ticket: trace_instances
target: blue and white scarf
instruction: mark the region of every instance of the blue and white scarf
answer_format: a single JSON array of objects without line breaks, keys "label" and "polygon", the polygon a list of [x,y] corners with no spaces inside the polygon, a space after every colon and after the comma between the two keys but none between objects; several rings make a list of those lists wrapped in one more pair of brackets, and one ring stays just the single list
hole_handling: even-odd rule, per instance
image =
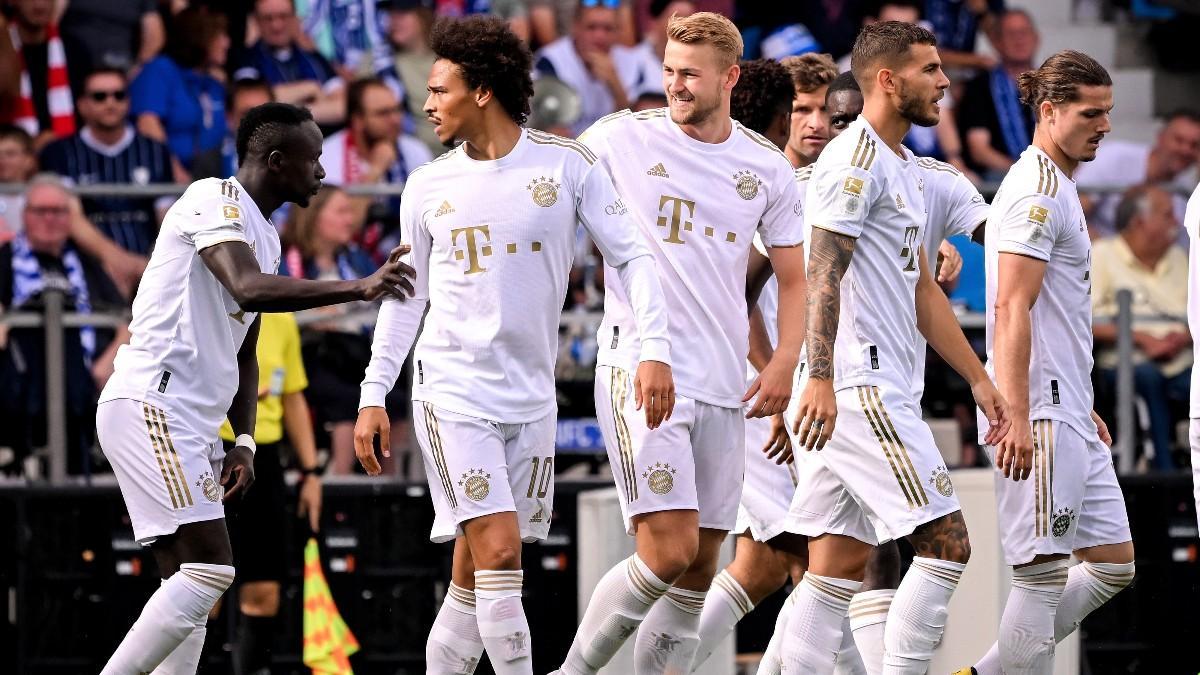
[{"label": "blue and white scarf", "polygon": [[[18,235],[12,240],[13,294],[12,304],[14,308],[20,307],[42,292],[45,286],[43,271],[34,252],[30,246],[24,233]],[[68,248],[63,251],[62,259],[75,304],[75,311],[82,314],[88,314],[92,311],[86,279],[81,259],[73,249]],[[83,349],[86,364],[90,368],[95,354],[96,346],[96,332],[93,326],[82,326],[79,330],[81,345]]]},{"label": "blue and white scarf", "polygon": [[1026,124],[1026,111],[1020,100],[1016,85],[1003,66],[996,66],[989,75],[990,92],[993,99],[1007,155],[1015,160],[1032,143]]}]

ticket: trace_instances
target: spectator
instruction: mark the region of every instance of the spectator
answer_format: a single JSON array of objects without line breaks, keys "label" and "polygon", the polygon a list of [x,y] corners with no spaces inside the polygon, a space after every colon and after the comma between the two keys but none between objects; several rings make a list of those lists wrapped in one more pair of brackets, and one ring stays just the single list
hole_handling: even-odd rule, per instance
[{"label": "spectator", "polygon": [[529,8],[527,0],[492,0],[490,8],[491,14],[507,22],[510,30],[522,41],[529,43],[531,35],[530,26]]},{"label": "spectator", "polygon": [[652,0],[649,4],[649,20],[642,41],[633,48],[632,55],[638,63],[635,70],[638,79],[632,83],[631,88],[637,95],[650,92],[663,93],[662,74],[663,57],[667,40],[666,25],[672,16],[689,16],[697,11],[694,3],[689,0]]},{"label": "spectator", "polygon": [[[111,281],[91,258],[77,250],[70,239],[71,197],[56,176],[44,175],[34,177],[25,193],[24,232],[0,247],[0,310],[39,310],[45,289],[54,277],[68,289],[67,310],[85,314],[124,308],[124,302]],[[15,328],[0,334],[0,418],[1,443],[15,449],[18,466],[33,448],[46,444],[46,407],[45,332],[43,328]],[[92,447],[96,396],[111,374],[116,350],[130,336],[124,324],[115,330],[87,327],[67,329],[64,360],[69,466],[77,471],[86,452]]]},{"label": "spectator", "polygon": [[223,168],[222,176],[231,176],[236,173],[238,166],[236,147],[236,134],[242,118],[250,109],[275,100],[270,85],[261,79],[245,79],[235,81],[228,87],[225,104],[226,118],[226,135],[222,146]]},{"label": "spectator", "polygon": [[638,59],[632,49],[615,44],[618,26],[617,15],[618,0],[581,0],[577,9],[570,36],[565,36],[545,46],[535,55],[534,76],[554,76],[573,88],[582,98],[583,113],[572,129],[576,136],[603,116],[620,109],[627,108],[637,92],[634,85],[646,79],[640,68],[642,61]]},{"label": "spectator", "polygon": [[631,105],[631,111],[636,112],[665,107],[669,104],[664,91],[645,91],[639,94],[637,98]]},{"label": "spectator", "polygon": [[409,126],[406,130],[415,135],[436,155],[444,152],[445,148],[434,133],[433,126],[425,122],[423,107],[426,97],[426,83],[435,58],[429,46],[428,37],[434,18],[431,0],[387,0],[386,13],[387,38],[392,50],[392,56],[389,62],[375,73],[390,87],[407,110]]},{"label": "spectator", "polygon": [[265,79],[272,87],[277,101],[308,107],[319,125],[339,125],[345,120],[345,92],[344,81],[321,54],[303,47],[298,41],[298,25],[292,0],[256,0],[252,16],[260,37],[250,48],[246,58],[236,72],[234,79],[253,78]]},{"label": "spectator", "polygon": [[[124,71],[103,67],[85,78],[83,94],[78,101],[78,110],[85,126],[78,134],[50,143],[40,155],[40,167],[64,177],[72,184],[119,183],[140,185],[186,181],[186,173],[171,156],[166,146],[137,132],[128,120],[130,106],[127,95],[127,82]],[[86,217],[109,238],[126,250],[141,256],[148,256],[170,199],[160,202],[157,210],[153,198],[107,197],[84,197],[81,204]]]},{"label": "spectator", "polygon": [[20,55],[14,47],[9,31],[10,25],[4,13],[0,11],[0,120],[9,120],[13,118],[20,96],[20,76],[21,70]]},{"label": "spectator", "polygon": [[1133,293],[1134,380],[1136,393],[1146,404],[1149,420],[1149,431],[1154,449],[1154,468],[1171,471],[1175,465],[1172,457],[1174,424],[1187,416],[1173,414],[1173,406],[1186,412],[1193,355],[1187,319],[1188,259],[1185,252],[1175,244],[1179,228],[1170,193],[1157,186],[1143,185],[1126,191],[1117,209],[1117,234],[1096,243],[1092,256],[1092,294],[1095,341],[1097,345],[1097,366],[1110,383],[1115,383],[1117,291],[1125,288]]},{"label": "spectator", "polygon": [[[1183,188],[1189,191],[1195,187],[1195,176],[1192,170],[1200,156],[1200,114],[1193,110],[1179,110],[1168,116],[1158,134],[1153,145],[1113,140],[1103,143],[1094,161],[1081,164],[1073,176],[1081,190],[1091,187],[1106,186],[1125,188],[1143,183]],[[1111,234],[1114,228],[1117,205],[1121,198],[1116,194],[1085,197],[1083,203],[1094,236]],[[1176,216],[1181,218],[1187,200],[1182,195],[1175,195]]]},{"label": "spectator", "polygon": [[101,68],[118,69],[127,73],[133,73],[156,56],[165,45],[165,28],[155,0],[136,0],[121,2],[110,0],[69,0],[61,21],[61,31],[68,61],[71,65],[70,82],[73,93],[77,96],[83,91],[85,75]]},{"label": "spectator", "polygon": [[224,65],[230,44],[225,17],[196,6],[184,10],[173,17],[166,53],[153,59],[143,67],[131,84],[131,109],[138,131],[146,137],[166,144],[188,172],[192,180],[221,175],[222,167],[221,147],[226,133],[224,110],[225,86],[210,73]]},{"label": "spectator", "polygon": [[339,77],[345,80],[353,79],[354,74],[365,68],[371,68],[377,60],[386,55],[386,45],[381,32],[376,0],[340,0],[336,2],[307,2],[296,8],[300,10],[299,20],[302,33],[308,37],[316,51],[332,64]]},{"label": "spectator", "polygon": [[[402,133],[404,112],[393,92],[378,78],[367,78],[353,82],[348,93],[349,123],[347,128],[326,138],[323,146],[322,163],[326,170],[325,181],[336,185],[403,184],[412,170],[433,158],[426,146],[414,137]],[[384,240],[398,235],[398,225],[373,220],[364,231],[363,242],[368,252],[391,250]],[[358,197],[353,200],[355,226],[365,223],[371,204],[390,205],[385,211],[398,214],[399,198],[385,199]]]},{"label": "spectator", "polygon": [[[528,5],[531,44],[539,47],[544,46],[570,33],[580,5],[579,0],[525,0]],[[607,3],[617,11],[617,32],[616,43],[631,46],[636,42],[636,21],[633,9],[634,0],[613,0]]]},{"label": "spectator", "polygon": [[[328,318],[305,329],[302,342],[303,358],[310,384],[306,395],[313,411],[318,427],[329,431],[331,455],[329,470],[331,475],[350,474],[356,462],[353,444],[353,429],[357,416],[358,388],[370,358],[369,328],[374,319],[353,318],[350,314],[365,309],[365,303],[349,303],[311,311]],[[326,184],[311,202],[310,207],[293,209],[283,237],[283,263],[279,272],[296,278],[319,279],[357,279],[371,274],[375,268],[369,257],[353,243],[357,227],[353,202],[343,190]]]},{"label": "spectator", "polygon": [[976,53],[976,34],[980,28],[990,37],[998,15],[1005,10],[1004,0],[925,0],[925,17],[933,27],[938,43],[938,51],[945,68],[953,71],[976,70],[989,70],[996,64],[991,57]]},{"label": "spectator", "polygon": [[[22,128],[12,125],[0,126],[0,183],[23,183],[33,176],[37,169],[32,137]],[[14,236],[22,231],[22,216],[24,197],[19,194],[0,194],[0,244],[10,241]]]},{"label": "spectator", "polygon": [[18,56],[19,92],[15,105],[8,112],[9,118],[2,121],[12,122],[26,130],[34,139],[35,151],[55,138],[63,138],[75,132],[75,122],[66,55],[57,26],[54,22],[54,2],[50,0],[14,0],[12,7],[15,11],[8,32],[10,41]]},{"label": "spectator", "polygon": [[1020,102],[1016,85],[1017,75],[1034,68],[1033,60],[1039,46],[1039,37],[1031,17],[1023,10],[1009,10],[998,21],[995,44],[1001,60],[999,64],[970,81],[966,86],[958,112],[959,121],[970,167],[989,178],[1001,178],[1031,142],[1035,120],[1032,110]]}]

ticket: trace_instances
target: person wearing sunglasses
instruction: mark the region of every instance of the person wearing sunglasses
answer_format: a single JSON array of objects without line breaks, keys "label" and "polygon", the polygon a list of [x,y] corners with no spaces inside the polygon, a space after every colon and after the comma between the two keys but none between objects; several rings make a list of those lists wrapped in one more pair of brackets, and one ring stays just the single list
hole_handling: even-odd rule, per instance
[{"label": "person wearing sunglasses", "polygon": [[535,56],[534,77],[556,77],[577,92],[582,100],[583,112],[572,128],[572,133],[579,134],[605,115],[628,107],[635,96],[640,61],[633,49],[617,44],[619,32],[618,15],[619,0],[581,0],[576,10],[571,32],[543,47]]},{"label": "person wearing sunglasses", "polygon": [[[87,74],[81,94],[76,103],[83,125],[79,132],[50,144],[41,153],[40,166],[61,176],[70,184],[119,183],[140,185],[181,181],[187,176],[165,145],[138,132],[129,121],[130,104],[126,76],[119,69],[101,68]],[[82,202],[84,214],[107,237],[127,252],[148,257],[166,207],[156,209],[154,198],[104,196],[83,198]]]}]

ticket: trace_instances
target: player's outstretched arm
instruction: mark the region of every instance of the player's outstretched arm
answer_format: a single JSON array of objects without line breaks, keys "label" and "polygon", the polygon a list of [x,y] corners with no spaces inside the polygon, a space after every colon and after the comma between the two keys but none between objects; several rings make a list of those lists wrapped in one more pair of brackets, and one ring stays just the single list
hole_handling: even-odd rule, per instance
[{"label": "player's outstretched arm", "polygon": [[934,280],[929,268],[923,246],[919,254],[920,269],[916,292],[916,311],[918,328],[938,354],[970,384],[975,401],[989,421],[990,426],[985,442],[995,444],[1007,432],[1010,419],[1007,404],[988,376],[982,363],[970,345],[946,296]]},{"label": "player's outstretched arm", "polygon": [[413,284],[408,280],[415,276],[414,270],[398,259],[409,250],[404,246],[399,246],[390,253],[386,263],[370,276],[356,280],[315,281],[262,273],[250,247],[242,241],[227,241],[203,248],[200,254],[206,266],[235,299],[241,309],[251,312],[290,312],[353,301],[372,301],[382,296],[390,296],[403,301],[413,293]]},{"label": "player's outstretched arm", "polygon": [[773,247],[766,249],[779,284],[779,306],[782,310],[777,313],[779,340],[768,362],[745,394],[743,401],[748,401],[757,396],[756,402],[747,413],[747,417],[767,417],[782,413],[787,407],[790,400],[793,379],[804,337],[806,282],[804,268],[804,251],[802,245],[781,247]]},{"label": "player's outstretched arm", "polygon": [[[840,283],[851,262],[856,245],[857,238],[813,226],[810,241],[809,266],[807,271],[806,336],[807,361],[809,376],[800,400],[793,429],[799,443],[807,450],[822,449],[832,436],[836,420],[837,410],[833,387],[834,361],[834,347],[840,313]],[[781,296],[781,317],[783,305]]]},{"label": "player's outstretched arm", "polygon": [[[227,414],[231,426],[236,439],[245,434],[253,437],[256,421],[259,378],[259,372],[256,348],[260,331],[261,317],[256,317],[250,327],[237,355],[239,375],[239,385]],[[243,494],[254,483],[253,451],[244,445],[238,444],[227,453],[223,462],[221,483],[225,488],[224,502]]]},{"label": "player's outstretched arm", "polygon": [[1032,471],[1033,443],[1029,419],[1029,370],[1032,334],[1031,311],[1039,295],[1047,263],[1032,257],[1013,253],[1000,252],[998,256],[993,357],[997,385],[1010,404],[1014,422],[1010,431],[997,446],[995,465],[1007,476],[1017,480],[1027,478]]}]

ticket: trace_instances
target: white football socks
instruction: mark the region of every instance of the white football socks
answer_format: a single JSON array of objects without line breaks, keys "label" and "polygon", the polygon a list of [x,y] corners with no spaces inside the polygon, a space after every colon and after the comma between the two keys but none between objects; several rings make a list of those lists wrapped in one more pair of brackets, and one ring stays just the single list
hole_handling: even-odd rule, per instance
[{"label": "white football socks", "polygon": [[1068,560],[1062,559],[1013,570],[1011,587],[999,629],[998,644],[1002,669],[1009,675],[1038,675],[1052,671],[1055,651],[1054,627],[1056,612],[1068,578]]},{"label": "white football socks", "polygon": [[706,594],[705,592],[672,587],[668,589],[663,598],[650,609],[639,629],[635,644],[634,658],[636,675],[685,675],[691,672],[691,665],[699,644],[699,625]]},{"label": "white football socks", "polygon": [[842,641],[842,628],[853,595],[862,586],[862,582],[822,576],[807,572],[792,593],[795,599],[782,648],[782,673],[790,675],[828,675],[833,673]]},{"label": "white football socks", "polygon": [[[1134,579],[1135,563],[1092,563],[1084,562],[1070,568],[1065,586],[1054,615],[1054,638],[1056,643],[1061,641],[1075,630],[1086,616],[1113,597]],[[995,644],[973,667],[981,675],[1002,675],[1002,667],[999,646]]]},{"label": "white football socks", "polygon": [[[179,571],[166,580],[147,602],[141,614],[101,672],[101,675],[140,675],[153,672],[174,651],[200,628],[206,626],[208,613],[235,578],[232,566],[187,563],[180,566]],[[191,665],[191,672],[195,672],[200,650],[195,650],[195,661]],[[180,659],[191,654],[192,650],[185,650]],[[201,633],[198,638],[202,642],[205,634]],[[187,667],[176,663],[174,668]]]},{"label": "white football socks", "polygon": [[787,629],[789,620],[796,601],[796,595],[794,591],[788,595],[778,614],[773,632],[766,649],[763,654],[756,675],[780,675],[782,664],[782,644],[787,638]]},{"label": "white football socks", "polygon": [[865,665],[861,657],[850,627],[849,616],[843,619],[842,632],[842,642],[836,659],[834,673],[836,675],[868,675]]},{"label": "white football socks", "polygon": [[669,589],[669,584],[660,580],[635,553],[609,570],[596,585],[580,625],[560,671],[566,675],[592,675],[609,662],[624,643],[638,628],[653,605]]},{"label": "white football socks", "polygon": [[722,570],[714,579],[706,597],[703,610],[700,616],[699,633],[700,644],[692,665],[692,671],[700,667],[711,655],[718,645],[734,628],[741,619],[755,607],[738,581],[726,570]]},{"label": "white football socks", "polygon": [[933,652],[943,633],[947,616],[947,606],[965,568],[964,564],[934,558],[916,557],[895,593],[884,629],[885,654],[882,672],[886,675],[923,675],[927,672]]},{"label": "white football socks", "polygon": [[529,625],[523,608],[521,595],[524,573],[520,570],[476,570],[475,575],[475,591],[478,629],[480,637],[496,675],[532,675],[532,664]]},{"label": "white football socks", "polygon": [[204,624],[196,627],[158,666],[150,675],[196,675],[208,627]]},{"label": "white football socks", "polygon": [[468,675],[474,672],[484,651],[484,644],[480,635],[476,613],[476,601],[475,592],[451,583],[429,635],[426,649],[427,675]]},{"label": "white football socks", "polygon": [[881,589],[857,593],[851,601],[849,612],[849,623],[854,642],[867,673],[871,675],[878,675],[882,672],[885,651],[884,638],[886,621],[896,590],[892,589]]}]

